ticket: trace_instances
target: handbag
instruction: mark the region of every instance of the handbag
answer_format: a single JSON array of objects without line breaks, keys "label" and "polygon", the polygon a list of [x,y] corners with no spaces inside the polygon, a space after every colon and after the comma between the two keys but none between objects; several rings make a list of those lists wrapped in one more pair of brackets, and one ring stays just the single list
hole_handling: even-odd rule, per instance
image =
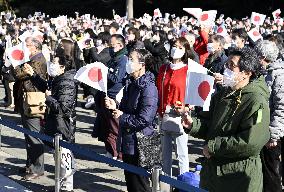
[{"label": "handbag", "polygon": [[151,169],[154,165],[161,165],[161,134],[154,130],[153,134],[148,136],[144,135],[142,131],[138,132],[136,132],[137,141],[138,155],[138,164],[139,166],[147,169]]},{"label": "handbag", "polygon": [[46,105],[45,103],[46,99],[45,97],[45,93],[39,92],[24,92],[24,96],[23,104],[24,114],[29,117],[42,117],[44,114],[46,109]]},{"label": "handbag", "polygon": [[[182,124],[181,125],[182,120],[181,116],[180,116],[175,112],[171,106],[166,106],[166,108],[162,118],[161,125],[161,129],[162,131],[171,133],[176,134],[183,134],[184,132],[184,130]],[[167,66],[164,73],[162,81],[162,111],[164,111],[163,107],[164,99],[164,82],[167,70],[169,66],[168,64]]]},{"label": "handbag", "polygon": [[182,117],[177,114],[176,113],[170,106],[167,106],[164,114],[162,119],[161,126],[161,130],[167,132],[175,134],[183,134],[184,132],[184,130],[181,121],[182,123]]}]

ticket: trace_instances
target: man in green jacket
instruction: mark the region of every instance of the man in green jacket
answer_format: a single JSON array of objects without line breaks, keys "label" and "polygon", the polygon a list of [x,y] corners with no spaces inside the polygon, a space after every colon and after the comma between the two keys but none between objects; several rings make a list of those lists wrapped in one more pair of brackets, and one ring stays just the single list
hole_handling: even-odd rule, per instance
[{"label": "man in green jacket", "polygon": [[209,112],[202,112],[196,117],[192,117],[185,115],[183,119],[183,125],[188,130],[190,135],[205,140],[207,144],[204,146],[203,153],[206,158],[202,165],[200,187],[211,192],[262,192],[263,184],[262,167],[260,157],[260,152],[263,147],[269,140],[269,125],[270,119],[268,102],[269,94],[268,88],[265,83],[264,77],[259,75],[260,65],[256,54],[251,48],[245,48],[240,51],[236,51],[232,52],[226,64],[223,78],[224,88],[212,97]]}]

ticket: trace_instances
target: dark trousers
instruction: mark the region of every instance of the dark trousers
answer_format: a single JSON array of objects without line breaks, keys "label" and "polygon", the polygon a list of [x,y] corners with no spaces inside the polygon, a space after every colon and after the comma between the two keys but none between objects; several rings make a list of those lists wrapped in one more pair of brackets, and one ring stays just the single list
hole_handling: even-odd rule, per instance
[{"label": "dark trousers", "polygon": [[101,95],[98,100],[99,102],[98,107],[97,105],[95,106],[99,108],[99,110],[97,110],[97,117],[95,125],[95,128],[97,133],[95,133],[98,137],[99,140],[104,142],[105,144],[106,151],[110,153],[113,157],[118,157],[116,158],[121,159],[122,154],[119,151],[117,145],[118,145],[119,127],[119,120],[114,118],[111,110],[105,108],[105,96]]},{"label": "dark trousers", "polygon": [[12,98],[12,93],[13,95],[12,91],[9,86],[9,81],[8,80],[4,80],[5,93],[7,98],[7,102],[6,102],[8,107],[10,105],[13,103]]},{"label": "dark trousers", "polygon": [[263,192],[282,192],[281,180],[280,171],[280,160],[281,148],[280,143],[275,147],[271,148],[267,148],[265,145],[263,149],[262,150],[261,155],[263,170]]},{"label": "dark trousers", "polygon": [[9,89],[8,81],[4,79],[3,81],[2,79],[2,83],[4,87],[5,95],[4,100],[7,104],[8,100],[8,91],[9,93],[8,89]]},{"label": "dark trousers", "polygon": [[[32,137],[28,135],[25,135],[26,147],[27,153],[27,157],[26,166],[30,168],[32,173],[41,174],[45,173],[44,172],[44,145],[42,141],[36,138]],[[42,132],[40,124],[40,118],[31,118],[24,115],[22,115],[22,121],[23,127],[29,130],[36,132]]]},{"label": "dark trousers", "polygon": [[[149,178],[132,173],[125,170],[124,173],[128,192],[151,192],[150,183]],[[125,162],[125,163],[137,166],[138,164],[138,157],[135,155],[131,155],[123,154],[122,159],[123,157],[123,162]]]}]

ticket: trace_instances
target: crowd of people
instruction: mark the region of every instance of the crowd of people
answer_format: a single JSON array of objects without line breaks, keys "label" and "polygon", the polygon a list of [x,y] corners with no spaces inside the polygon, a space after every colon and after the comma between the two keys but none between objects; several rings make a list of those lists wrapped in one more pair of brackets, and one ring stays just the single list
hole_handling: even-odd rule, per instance
[{"label": "crowd of people", "polygon": [[[53,19],[39,12],[26,18],[20,18],[10,12],[1,15],[0,37],[1,41],[0,50],[1,79],[5,89],[5,98],[1,101],[4,107],[13,109],[21,115],[23,128],[53,136],[57,133],[61,133],[64,140],[71,143],[75,143],[76,121],[76,107],[79,86],[83,89],[83,97],[87,105],[81,106],[97,112],[92,135],[104,143],[107,157],[137,166],[139,157],[136,133],[141,132],[146,136],[151,136],[156,129],[162,133],[161,154],[163,172],[172,177],[172,152],[174,147],[177,155],[179,174],[183,174],[189,171],[188,143],[188,135],[206,140],[204,141],[200,188],[210,191],[219,191],[280,192],[284,183],[281,176],[280,160],[284,150],[282,138],[284,134],[284,88],[281,84],[284,80],[284,28],[283,23],[267,18],[261,26],[255,26],[248,17],[240,20],[229,18],[225,20],[223,14],[210,25],[206,25],[191,16],[179,17],[172,15],[165,18],[147,15],[136,19],[127,19],[114,15],[114,19],[103,19],[88,15],[69,17],[61,16]],[[215,78],[215,92],[212,96],[209,111],[205,111],[201,108],[185,103],[186,81],[191,59],[208,69],[208,74]],[[44,175],[44,145],[52,145],[25,134],[27,155],[26,166],[20,169],[26,180],[32,180]],[[81,67],[94,62],[100,62],[108,67],[107,84],[107,93],[99,91],[74,79],[76,73]],[[74,156],[70,150],[64,149],[61,157],[62,163],[60,172],[61,182],[61,191],[73,191],[73,175],[76,171]],[[149,178],[124,171],[128,192],[151,191]],[[11,61],[5,50],[16,45],[23,42],[29,51],[30,61],[18,66],[11,65]],[[248,34],[255,27],[262,37],[256,40]],[[37,101],[42,101],[42,105],[37,108],[30,104]],[[218,27],[225,27],[227,32],[223,33]],[[118,95],[123,91],[122,100]]]}]

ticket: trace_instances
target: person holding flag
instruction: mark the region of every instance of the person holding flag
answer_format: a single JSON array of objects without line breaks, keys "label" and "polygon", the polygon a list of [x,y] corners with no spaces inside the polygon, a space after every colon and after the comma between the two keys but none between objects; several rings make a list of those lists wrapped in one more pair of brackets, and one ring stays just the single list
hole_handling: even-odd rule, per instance
[{"label": "person holding flag", "polygon": [[125,40],[123,36],[118,34],[114,34],[111,38],[111,59],[106,65],[109,69],[108,68],[107,81],[107,93],[101,92],[98,93],[95,98],[97,116],[94,127],[95,131],[94,136],[97,136],[99,140],[104,142],[106,150],[107,151],[106,156],[115,159],[121,159],[121,153],[118,153],[117,147],[117,143],[119,123],[118,119],[114,118],[112,115],[112,111],[106,108],[105,103],[105,98],[108,97],[112,99],[118,101],[117,96],[119,92],[123,89],[123,82],[127,74],[126,71],[126,65],[128,61],[127,50],[125,44]]},{"label": "person holding flag", "polygon": [[249,48],[244,48],[239,51],[233,51],[229,57],[224,74],[224,88],[212,97],[209,112],[200,112],[196,117],[192,117],[187,114],[183,117],[183,125],[185,129],[191,136],[203,139],[207,142],[202,151],[206,159],[202,162],[202,169],[200,175],[200,188],[211,191],[225,192],[229,191],[234,192],[244,191],[249,192],[259,192],[263,190],[263,180],[262,165],[260,157],[261,150],[268,141],[270,136],[269,131],[270,114],[268,102],[269,94],[269,90],[261,73],[261,67],[258,56],[254,50]]},{"label": "person holding flag", "polygon": [[[176,105],[184,105],[185,101],[186,78],[187,76],[188,67],[187,63],[189,58],[194,59],[194,55],[191,51],[190,46],[188,42],[184,37],[181,37],[176,40],[172,49],[171,50],[171,55],[172,61],[170,64],[166,64],[162,65],[158,74],[157,80],[157,84],[160,102],[158,111],[160,116],[162,120],[161,127],[161,131],[163,132],[162,145],[162,151],[163,171],[168,175],[173,175],[171,170],[172,166],[172,140],[174,140],[176,144],[176,149],[179,162],[179,173],[182,174],[189,171],[188,146],[187,147],[188,136],[184,132],[181,125],[181,120],[179,114],[176,114],[174,111]],[[173,126],[166,126],[169,122],[167,120],[169,116],[173,116],[173,123],[169,123]]]}]

